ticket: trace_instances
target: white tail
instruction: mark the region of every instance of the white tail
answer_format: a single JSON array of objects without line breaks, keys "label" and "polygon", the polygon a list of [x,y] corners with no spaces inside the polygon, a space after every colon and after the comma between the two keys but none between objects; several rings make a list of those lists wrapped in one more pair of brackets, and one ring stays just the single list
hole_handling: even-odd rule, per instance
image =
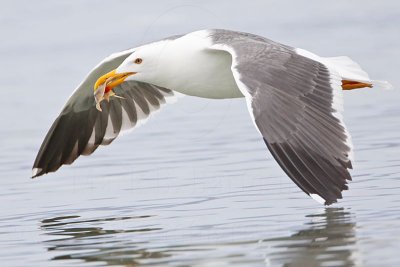
[{"label": "white tail", "polygon": [[373,84],[374,87],[378,87],[384,89],[393,89],[392,85],[386,81],[375,80],[371,80],[367,73],[360,67],[360,65],[347,56],[340,56],[338,57],[333,57],[321,58],[321,62],[324,63],[333,69],[341,76],[343,80],[347,80],[368,83]]}]

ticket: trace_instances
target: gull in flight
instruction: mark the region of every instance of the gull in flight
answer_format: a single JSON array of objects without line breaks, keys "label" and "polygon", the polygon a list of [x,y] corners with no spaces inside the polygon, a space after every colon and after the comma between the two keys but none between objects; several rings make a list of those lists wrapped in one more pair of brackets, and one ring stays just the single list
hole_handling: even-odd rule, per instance
[{"label": "gull in flight", "polygon": [[347,57],[321,57],[302,49],[292,47],[252,34],[226,30],[215,29],[197,31],[184,35],[174,36],[155,42],[113,54],[106,58],[93,69],[74,92],[49,130],[41,146],[33,166],[32,178],[55,171],[65,164],[71,164],[78,156],[91,154],[101,145],[108,145],[123,131],[133,128],[145,120],[155,111],[181,94],[213,99],[245,98],[251,118],[272,155],[283,170],[299,188],[319,202],[328,205],[342,198],[342,191],[348,189],[347,181],[352,179],[348,169],[352,168],[353,153],[351,139],[343,121],[341,113],[343,108],[342,91],[360,88],[371,88],[377,85],[389,87],[387,82],[371,80],[358,64]]}]

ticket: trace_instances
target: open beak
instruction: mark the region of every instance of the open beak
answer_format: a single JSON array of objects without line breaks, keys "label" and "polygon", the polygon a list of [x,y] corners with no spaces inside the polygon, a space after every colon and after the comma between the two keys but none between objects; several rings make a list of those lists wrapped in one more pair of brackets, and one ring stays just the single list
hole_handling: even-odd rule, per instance
[{"label": "open beak", "polygon": [[113,70],[109,72],[100,77],[96,82],[94,86],[94,90],[95,90],[101,85],[105,84],[106,89],[106,93],[107,92],[111,90],[115,87],[123,83],[126,78],[131,75],[136,74],[136,72],[132,72],[116,73],[116,70]]},{"label": "open beak", "polygon": [[104,100],[110,101],[109,100],[111,96],[122,98],[122,97],[116,95],[112,90],[114,88],[124,82],[127,77],[131,75],[136,74],[136,72],[130,72],[120,73],[116,74],[116,70],[114,70],[100,77],[96,82],[94,86],[94,96],[96,103],[96,107],[99,111],[103,111],[101,110],[100,103]]}]

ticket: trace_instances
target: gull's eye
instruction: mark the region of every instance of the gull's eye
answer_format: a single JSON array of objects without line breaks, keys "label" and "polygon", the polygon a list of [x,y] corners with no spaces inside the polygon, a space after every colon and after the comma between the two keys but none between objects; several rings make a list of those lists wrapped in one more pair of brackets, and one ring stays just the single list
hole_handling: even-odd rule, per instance
[{"label": "gull's eye", "polygon": [[141,64],[143,60],[140,58],[136,58],[134,62],[134,63],[139,64]]}]

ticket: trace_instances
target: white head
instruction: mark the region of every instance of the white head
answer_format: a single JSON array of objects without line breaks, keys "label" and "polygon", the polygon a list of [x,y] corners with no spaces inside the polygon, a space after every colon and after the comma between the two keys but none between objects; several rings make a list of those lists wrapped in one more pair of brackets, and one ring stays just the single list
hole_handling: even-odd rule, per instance
[{"label": "white head", "polygon": [[159,82],[163,74],[162,68],[165,60],[168,61],[168,57],[166,53],[169,41],[159,41],[161,42],[154,43],[150,45],[146,45],[138,48],[129,56],[128,56],[116,70],[116,74],[131,73],[131,75],[127,76],[126,81],[132,80],[150,83],[155,83]]},{"label": "white head", "polygon": [[177,90],[182,87],[187,87],[187,83],[193,77],[200,77],[203,69],[207,67],[207,59],[197,53],[199,50],[203,50],[206,46],[204,36],[195,32],[176,39],[169,39],[149,44],[136,48],[134,52],[130,55],[114,70],[104,75],[98,79],[95,85],[95,90],[103,84],[106,93],[125,81],[131,80],[148,83],[174,90]]},{"label": "white head", "polygon": [[115,87],[126,81],[132,80],[150,83],[158,85],[159,81],[166,80],[163,76],[165,72],[161,71],[165,65],[164,61],[168,61],[168,56],[165,51],[166,46],[169,41],[162,41],[136,48],[135,51],[122,62],[119,67],[100,77],[96,82],[93,90],[104,89],[105,95]]}]

